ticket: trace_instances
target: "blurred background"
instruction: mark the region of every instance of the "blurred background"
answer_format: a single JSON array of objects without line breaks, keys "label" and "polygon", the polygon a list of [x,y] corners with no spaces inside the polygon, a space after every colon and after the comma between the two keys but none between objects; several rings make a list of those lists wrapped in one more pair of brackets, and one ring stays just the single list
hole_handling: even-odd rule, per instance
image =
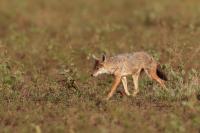
[{"label": "blurred background", "polygon": [[[200,47],[200,0],[102,0],[0,0],[0,122],[0,132],[35,132],[39,133],[44,132],[97,132],[101,133],[114,132],[131,132],[135,131],[148,132],[200,132],[200,120],[199,89]],[[138,97],[134,98],[122,97],[118,94],[109,102],[103,102],[102,99],[106,96],[112,81],[112,77],[103,76],[96,79],[90,77],[93,65],[92,55],[101,56],[103,52],[110,56],[121,53],[134,52],[136,51],[146,51],[153,55],[163,66],[170,79],[168,86],[170,91],[165,92],[153,82],[144,76],[143,77],[140,84],[141,92]],[[132,82],[130,78],[128,86],[132,89]]]}]

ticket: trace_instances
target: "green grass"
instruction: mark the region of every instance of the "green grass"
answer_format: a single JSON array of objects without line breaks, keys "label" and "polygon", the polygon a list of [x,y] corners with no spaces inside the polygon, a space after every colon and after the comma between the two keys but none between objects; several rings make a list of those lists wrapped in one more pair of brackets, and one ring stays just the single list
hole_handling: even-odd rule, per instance
[{"label": "green grass", "polygon": [[[151,0],[153,1],[139,0],[87,0],[83,1],[79,0],[68,1],[64,0],[30,0],[28,1],[24,0],[16,1],[0,0],[0,116],[0,132],[11,133],[15,132],[18,133],[48,133],[57,132],[62,133],[66,132],[73,133],[88,133],[92,132],[99,133],[158,132],[173,133],[200,132],[200,83],[199,74],[200,63],[199,59],[200,55],[199,39],[200,31],[199,1],[195,0],[187,1]],[[156,58],[162,65],[163,70],[167,73],[169,80],[166,85],[167,89],[163,90],[159,85],[143,74],[140,80],[140,92],[137,97],[130,97],[122,96],[117,92],[110,101],[103,101],[109,91],[113,78],[105,75],[94,79],[90,77],[93,65],[92,55],[101,56],[104,52],[109,56],[127,52],[133,52],[136,51],[147,51]],[[129,87],[132,91],[133,85],[131,79],[128,79]]]}]

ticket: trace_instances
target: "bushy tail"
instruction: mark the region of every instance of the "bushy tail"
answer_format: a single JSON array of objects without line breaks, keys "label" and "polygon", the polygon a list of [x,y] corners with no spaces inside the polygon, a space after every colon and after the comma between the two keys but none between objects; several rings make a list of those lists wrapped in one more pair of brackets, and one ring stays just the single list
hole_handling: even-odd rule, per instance
[{"label": "bushy tail", "polygon": [[161,69],[160,65],[158,65],[157,68],[156,73],[157,71],[157,75],[163,80],[167,81],[168,79],[166,75]]}]

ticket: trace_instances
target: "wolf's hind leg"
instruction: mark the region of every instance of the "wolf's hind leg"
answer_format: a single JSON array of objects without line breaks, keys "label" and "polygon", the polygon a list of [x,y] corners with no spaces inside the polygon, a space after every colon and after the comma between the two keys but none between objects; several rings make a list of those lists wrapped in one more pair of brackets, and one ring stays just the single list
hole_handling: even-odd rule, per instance
[{"label": "wolf's hind leg", "polygon": [[148,69],[150,70],[145,70],[145,71],[149,77],[153,79],[159,83],[163,88],[166,88],[164,82],[164,80],[160,79],[157,74],[156,71],[156,69]]},{"label": "wolf's hind leg", "polygon": [[122,77],[122,81],[123,85],[126,95],[128,95],[129,97],[130,94],[128,90],[127,83],[127,78],[126,77]]}]

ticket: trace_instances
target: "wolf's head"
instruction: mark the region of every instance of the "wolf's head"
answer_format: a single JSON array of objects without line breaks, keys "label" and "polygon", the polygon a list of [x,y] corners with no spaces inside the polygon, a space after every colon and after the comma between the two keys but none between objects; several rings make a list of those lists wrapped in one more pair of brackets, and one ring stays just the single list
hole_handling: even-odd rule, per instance
[{"label": "wolf's head", "polygon": [[106,69],[106,57],[107,56],[103,55],[101,60],[95,57],[93,57],[95,61],[93,71],[94,72],[90,75],[94,77],[95,77],[101,74],[109,73],[108,69]]}]

